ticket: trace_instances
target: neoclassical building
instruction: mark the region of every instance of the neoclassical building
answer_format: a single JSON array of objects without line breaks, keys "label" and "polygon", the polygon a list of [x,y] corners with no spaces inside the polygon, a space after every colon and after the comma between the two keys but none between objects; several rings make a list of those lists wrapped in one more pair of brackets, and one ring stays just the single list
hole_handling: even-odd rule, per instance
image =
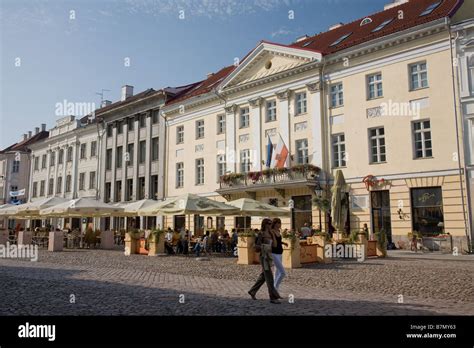
[{"label": "neoclassical building", "polygon": [[[290,206],[293,210],[292,218],[284,220],[284,227],[297,229],[306,222],[318,227],[319,215],[310,202],[323,188],[327,196],[335,170],[342,170],[349,185],[349,217],[345,230],[361,229],[366,223],[372,232],[385,231],[390,241],[406,245],[408,232],[416,231],[429,236],[450,232],[456,246],[467,249],[469,232],[465,173],[463,169],[464,152],[459,149],[458,129],[460,122],[456,115],[455,95],[453,90],[451,25],[467,14],[472,17],[471,4],[455,0],[402,0],[386,6],[384,10],[349,23],[332,26],[328,31],[311,37],[305,36],[290,45],[262,42],[235,65],[224,68],[190,87],[167,102],[163,109],[167,120],[167,147],[165,197],[174,196],[187,192],[202,194],[220,200],[250,197],[280,206]],[[228,228],[258,225],[259,219],[245,221],[241,218],[213,221],[211,217],[194,216],[194,228],[224,225]],[[289,153],[282,168],[274,170],[274,162],[266,167],[271,145],[278,154]],[[182,215],[166,221],[169,226],[179,227],[185,223]],[[322,223],[327,230],[329,221],[323,214]]]}]

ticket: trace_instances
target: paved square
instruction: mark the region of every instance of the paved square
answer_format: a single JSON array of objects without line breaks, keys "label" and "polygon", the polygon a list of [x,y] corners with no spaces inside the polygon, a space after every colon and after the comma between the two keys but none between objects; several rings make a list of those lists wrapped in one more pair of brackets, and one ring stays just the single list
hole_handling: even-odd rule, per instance
[{"label": "paved square", "polygon": [[193,257],[176,256],[150,257],[137,255],[125,256],[122,251],[88,250],[70,250],[54,253],[40,250],[38,262],[9,259],[0,259],[0,315],[470,315],[474,314],[474,290],[473,286],[474,258],[470,256],[444,256],[433,254],[417,255],[401,251],[391,252],[388,259],[370,259],[363,263],[339,261],[329,265],[317,264],[294,270],[288,270],[281,291],[285,299],[280,306],[269,303],[265,287],[257,294],[258,301],[251,300],[247,292],[257,277],[260,269],[258,265],[246,266],[237,265],[235,258],[212,257],[209,261],[198,261]]}]

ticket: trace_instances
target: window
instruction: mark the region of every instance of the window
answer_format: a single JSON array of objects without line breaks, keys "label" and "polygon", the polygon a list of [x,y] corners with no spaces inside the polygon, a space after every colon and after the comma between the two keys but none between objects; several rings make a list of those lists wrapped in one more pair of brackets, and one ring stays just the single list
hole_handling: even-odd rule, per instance
[{"label": "window", "polygon": [[95,189],[96,187],[96,173],[95,171],[91,171],[89,174],[89,189]]},{"label": "window", "polygon": [[121,201],[122,189],[122,182],[121,180],[117,180],[115,184],[115,194],[114,201],[117,202]]},{"label": "window", "polygon": [[182,188],[184,185],[184,163],[182,162],[180,162],[176,164],[176,188]]},{"label": "window", "polygon": [[132,117],[127,119],[128,127],[128,131],[133,131],[134,129],[135,119]]},{"label": "window", "polygon": [[42,155],[42,169],[45,169],[46,167],[47,155]]},{"label": "window", "polygon": [[123,148],[124,147],[120,146],[116,148],[116,168],[122,168],[123,158]]},{"label": "window", "polygon": [[128,159],[128,161],[127,165],[132,166],[134,161],[134,144],[132,143],[130,144],[128,144],[127,147],[126,162]]},{"label": "window", "polygon": [[152,113],[152,123],[154,124],[158,124],[159,122],[159,110],[154,110]]},{"label": "window", "polygon": [[184,126],[177,126],[176,131],[176,144],[180,144],[184,142]]},{"label": "window", "polygon": [[226,116],[224,115],[218,115],[217,118],[217,134],[221,134],[225,133],[226,127]]},{"label": "window", "polygon": [[140,114],[139,120],[139,124],[140,128],[142,128],[146,127],[146,114],[142,114],[141,116]]},{"label": "window", "polygon": [[250,154],[250,150],[246,149],[245,150],[241,150],[240,155],[241,169],[241,173],[245,173],[250,172],[251,167]]},{"label": "window", "polygon": [[107,126],[107,137],[112,137],[113,133],[113,126],[114,125],[110,124],[108,125]]},{"label": "window", "polygon": [[441,187],[426,187],[422,188],[412,188],[411,191],[413,230],[419,232],[424,236],[432,236],[444,232],[444,221],[443,206],[442,191]]},{"label": "window", "polygon": [[295,96],[295,115],[298,115],[303,114],[307,112],[307,100],[306,93],[304,92],[300,93],[297,93]]},{"label": "window", "polygon": [[138,180],[138,200],[144,199],[145,197],[145,179],[144,177],[140,177]]},{"label": "window", "polygon": [[414,142],[415,154],[415,158],[423,158],[432,157],[432,147],[430,125],[430,120],[413,122]]},{"label": "window", "polygon": [[85,173],[79,173],[79,190],[85,190]]},{"label": "window", "polygon": [[60,175],[57,180],[57,182],[56,193],[58,194],[62,193],[62,178]]},{"label": "window", "polygon": [[40,183],[40,197],[45,196],[45,180],[42,180]]},{"label": "window", "polygon": [[380,73],[379,73],[367,76],[367,89],[368,99],[372,99],[381,97],[383,96],[382,79],[382,74]]},{"label": "window", "polygon": [[472,94],[474,94],[474,55],[471,55],[468,60],[468,76],[470,92]]},{"label": "window", "polygon": [[71,175],[67,175],[66,178],[66,187],[65,192],[71,192],[72,186],[71,188],[72,184],[71,186],[72,182],[72,178]]},{"label": "window", "polygon": [[427,72],[427,66],[426,62],[419,62],[421,63],[417,63],[409,65],[410,79],[410,89],[413,90],[428,87]]},{"label": "window", "polygon": [[378,163],[385,162],[386,160],[385,139],[384,130],[383,126],[378,128],[370,129],[369,132],[370,151],[371,163]]},{"label": "window", "polygon": [[34,170],[39,170],[39,158],[40,157],[36,156],[34,158]]},{"label": "window", "polygon": [[53,195],[54,191],[54,179],[52,178],[50,178],[48,182],[48,195]]},{"label": "window", "polygon": [[302,45],[302,47],[306,47],[313,43],[314,41],[315,40],[310,40],[306,42]]},{"label": "window", "polygon": [[33,182],[32,198],[33,197],[37,197],[38,191],[38,182]]},{"label": "window", "polygon": [[18,161],[14,160],[12,164],[12,173],[17,173],[19,172],[20,162],[21,161]]},{"label": "window", "polygon": [[377,32],[381,30],[386,26],[391,23],[394,19],[395,18],[391,18],[391,19],[386,20],[383,22],[378,26],[374,29],[373,28],[372,32]]},{"label": "window", "polygon": [[196,121],[196,139],[199,139],[204,138],[204,120],[200,120]]},{"label": "window", "polygon": [[218,179],[226,174],[226,155],[224,154],[222,154],[217,156],[217,175]]},{"label": "window", "polygon": [[56,166],[55,165],[55,157],[56,153],[53,151],[51,151],[50,154],[50,167]]},{"label": "window", "polygon": [[159,191],[158,184],[158,175],[152,175],[150,179],[151,193],[151,199],[157,199],[158,195],[158,189]]},{"label": "window", "polygon": [[333,166],[337,168],[338,167],[342,167],[346,166],[345,144],[345,135],[343,134],[333,135],[332,146],[333,144]]},{"label": "window", "polygon": [[122,134],[123,132],[123,122],[121,121],[117,121],[116,126],[117,130],[117,134]]},{"label": "window", "polygon": [[309,162],[308,151],[308,140],[306,139],[296,140],[296,151],[297,163],[300,164],[306,164]]},{"label": "window", "polygon": [[127,179],[127,185],[126,196],[125,200],[128,201],[132,200],[133,194],[133,179]]},{"label": "window", "polygon": [[80,159],[85,159],[86,157],[86,143],[82,143],[81,145],[80,143]]},{"label": "window", "polygon": [[58,153],[58,164],[63,164],[64,162],[64,149],[60,149]]},{"label": "window", "polygon": [[331,101],[331,107],[338,107],[343,105],[344,104],[343,95],[343,84],[341,83],[337,83],[339,84],[335,84],[330,87]]},{"label": "window", "polygon": [[368,17],[366,18],[365,18],[361,21],[360,26],[362,26],[372,23],[372,19]]},{"label": "window", "polygon": [[277,117],[276,110],[276,100],[270,100],[272,101],[267,101],[266,106],[266,122],[268,122],[275,121]]},{"label": "window", "polygon": [[90,155],[91,157],[95,157],[97,152],[97,141],[92,141],[91,144]]},{"label": "window", "polygon": [[73,152],[73,148],[71,145],[69,148],[68,146],[67,152],[67,156],[66,161],[68,162],[72,162]]},{"label": "window", "polygon": [[106,170],[111,170],[112,168],[112,149],[107,149],[106,154]]},{"label": "window", "polygon": [[139,142],[139,162],[140,164],[145,163],[146,159],[146,141],[144,140]]},{"label": "window", "polygon": [[428,15],[432,13],[442,2],[442,0],[435,2],[430,5],[419,15],[420,17]]},{"label": "window", "polygon": [[345,34],[338,39],[329,46],[331,47],[336,46],[338,45],[352,34],[353,33],[347,33],[349,34]]},{"label": "window", "polygon": [[152,161],[157,161],[159,158],[159,138],[157,137],[153,138],[152,139]]},{"label": "window", "polygon": [[244,128],[249,127],[249,108],[247,107],[245,108],[241,108],[240,111],[240,128]]},{"label": "window", "polygon": [[204,159],[202,158],[198,159],[196,159],[196,185],[200,185],[204,184]]},{"label": "window", "polygon": [[112,183],[109,182],[105,183],[105,195],[104,199],[106,203],[109,202],[110,202],[111,196],[111,184]]}]

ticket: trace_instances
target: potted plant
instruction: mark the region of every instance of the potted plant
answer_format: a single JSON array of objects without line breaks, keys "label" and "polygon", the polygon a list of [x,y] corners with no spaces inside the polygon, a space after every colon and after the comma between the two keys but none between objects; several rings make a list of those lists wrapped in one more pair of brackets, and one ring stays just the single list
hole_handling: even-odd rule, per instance
[{"label": "potted plant", "polygon": [[161,229],[156,229],[152,231],[151,232],[148,237],[148,256],[155,256],[159,254],[164,254],[164,235],[165,231]]},{"label": "potted plant", "polygon": [[382,257],[386,257],[387,255],[387,238],[384,229],[381,229],[379,232],[375,233],[376,238],[377,242],[377,256]]},{"label": "potted plant", "polygon": [[299,237],[297,233],[293,230],[286,230],[282,232],[283,241],[288,244],[283,246],[283,257],[282,255],[283,266],[286,268],[297,268],[301,267],[300,257],[301,259],[300,250],[300,246]]},{"label": "potted plant", "polygon": [[238,264],[247,264],[245,265],[253,264],[255,258],[255,254],[254,247],[256,237],[254,232],[250,229],[246,229],[238,233]]},{"label": "potted plant", "polygon": [[140,233],[138,230],[134,229],[127,232],[125,236],[125,255],[137,254],[139,252],[139,248],[140,242],[139,244],[140,237]]}]

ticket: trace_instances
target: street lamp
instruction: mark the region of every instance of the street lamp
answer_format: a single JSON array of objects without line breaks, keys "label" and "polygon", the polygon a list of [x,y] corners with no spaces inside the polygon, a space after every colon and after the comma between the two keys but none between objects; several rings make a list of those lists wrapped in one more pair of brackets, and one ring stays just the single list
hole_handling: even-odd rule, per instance
[{"label": "street lamp", "polygon": [[[318,181],[314,190],[315,193],[319,200],[320,199],[321,201],[323,194],[323,190],[319,182]],[[322,233],[322,219],[321,208],[322,207],[318,206],[319,214],[319,229]]]}]

